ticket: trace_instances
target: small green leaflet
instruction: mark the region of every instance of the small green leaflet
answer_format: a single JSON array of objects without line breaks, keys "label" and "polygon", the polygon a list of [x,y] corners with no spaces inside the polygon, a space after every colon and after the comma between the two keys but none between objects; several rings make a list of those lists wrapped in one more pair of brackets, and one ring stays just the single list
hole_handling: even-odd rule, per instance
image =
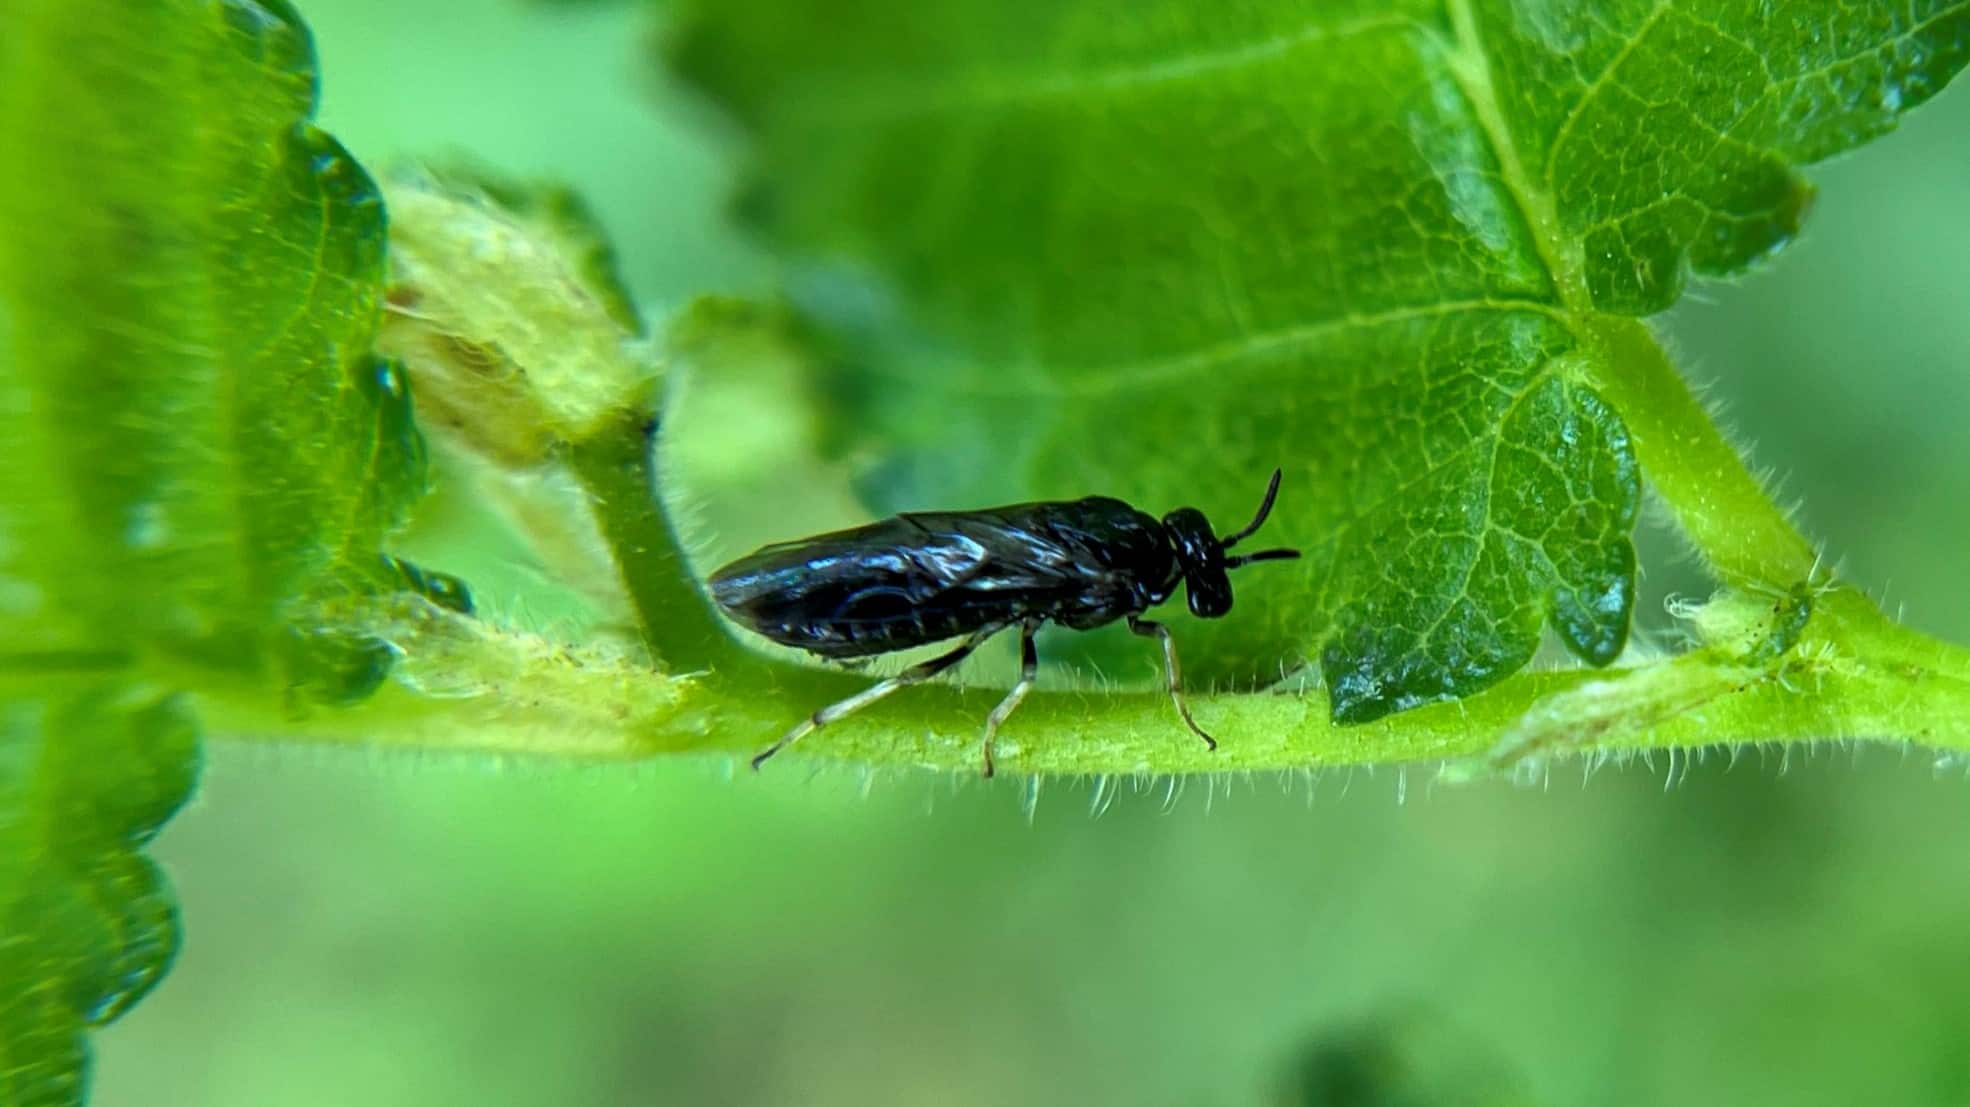
[{"label": "small green leaflet", "polygon": [[966,0],[898,9],[879,0],[686,3],[670,60],[750,131],[756,156],[741,212],[793,261],[792,293],[834,343],[835,436],[888,459],[864,480],[877,510],[1104,493],[1157,510],[1193,502],[1226,526],[1245,515],[1273,464],[1287,470],[1271,541],[1303,546],[1309,558],[1242,587],[1232,618],[1180,627],[1190,670],[1222,680],[1266,682],[1300,662],[1319,665],[1337,721],[1358,721],[1488,687],[1530,660],[1544,626],[1584,661],[1605,665],[1624,648],[1634,596],[1633,531],[1642,479],[1622,416],[1602,396],[1621,368],[1596,317],[1651,313],[1674,302],[1689,274],[1735,274],[1790,241],[1812,196],[1794,167],[1866,141],[1944,85],[1970,54],[1970,6],[1629,2],[1288,3],[1283,0],[1075,0],[1045,5]]}]

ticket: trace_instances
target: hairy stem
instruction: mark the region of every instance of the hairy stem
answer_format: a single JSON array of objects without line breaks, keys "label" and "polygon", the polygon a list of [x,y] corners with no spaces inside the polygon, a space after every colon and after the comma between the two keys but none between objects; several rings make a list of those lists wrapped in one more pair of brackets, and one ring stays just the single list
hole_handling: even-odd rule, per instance
[{"label": "hairy stem", "polygon": [[[1544,747],[1544,753],[1573,753],[1854,738],[1900,738],[1939,748],[1970,750],[1970,663],[1941,644],[1883,637],[1883,656],[1848,655],[1841,666],[1811,666],[1792,673],[1708,669],[1715,661],[1694,658],[1636,670],[1524,673],[1468,700],[1425,707],[1364,726],[1336,727],[1318,697],[1250,694],[1194,695],[1193,711],[1222,741],[1212,754],[1177,722],[1166,697],[1154,692],[1036,692],[1003,728],[996,747],[1000,773],[1170,773],[1277,770],[1482,757],[1529,712],[1556,697],[1601,685],[1601,697],[1628,698],[1616,716],[1557,700],[1544,724],[1579,738]],[[577,760],[635,759],[662,752],[711,751],[748,756],[824,700],[720,682],[685,691],[678,709],[657,717],[610,720],[596,700],[555,701],[542,689],[491,691],[475,701],[435,701],[392,690],[343,713],[285,719],[261,701],[234,700],[213,709],[212,720],[222,732],[414,748],[544,755]],[[815,734],[796,747],[800,753],[872,767],[920,767],[967,772],[977,771],[979,726],[1003,691],[927,684]],[[1662,675],[1710,691],[1679,703],[1651,687]],[[793,681],[800,693],[861,687],[848,680]],[[766,771],[794,771],[775,761]]]},{"label": "hairy stem", "polygon": [[[1229,693],[1191,697],[1198,720],[1222,738],[1215,754],[1184,730],[1161,691],[1044,691],[1031,696],[1005,725],[996,751],[1002,773],[1170,773],[1299,769],[1483,757],[1515,739],[1502,764],[1520,756],[1858,738],[1896,738],[1970,752],[1970,652],[1894,625],[1857,592],[1836,590],[1816,596],[1810,622],[1785,650],[1767,650],[1757,636],[1626,669],[1521,673],[1479,696],[1404,712],[1367,725],[1335,726],[1320,694]],[[749,755],[816,707],[866,687],[868,678],[756,660],[688,682],[421,606],[410,612],[400,600],[364,621],[391,636],[419,693],[394,687],[351,709],[295,717],[283,704],[252,694],[219,697],[206,707],[220,732],[413,748],[543,755],[576,760],[619,760],[687,750]],[[798,752],[862,766],[977,771],[981,722],[1003,690],[934,684],[913,688],[804,740]]]},{"label": "hairy stem", "polygon": [[694,672],[711,668],[715,661],[733,661],[742,654],[706,603],[676,536],[660,506],[654,459],[655,418],[634,417],[617,420],[589,439],[567,448],[566,462],[591,500],[603,537],[613,551],[624,589],[634,606],[641,638],[657,659],[671,672]]},{"label": "hairy stem", "polygon": [[1592,360],[1594,383],[1619,411],[1630,432],[1642,470],[1722,583],[1734,587],[1780,592],[1808,579],[1817,564],[1813,545],[1793,527],[1710,416],[1647,324],[1631,318],[1596,315],[1587,320],[1586,330],[1603,355]]}]

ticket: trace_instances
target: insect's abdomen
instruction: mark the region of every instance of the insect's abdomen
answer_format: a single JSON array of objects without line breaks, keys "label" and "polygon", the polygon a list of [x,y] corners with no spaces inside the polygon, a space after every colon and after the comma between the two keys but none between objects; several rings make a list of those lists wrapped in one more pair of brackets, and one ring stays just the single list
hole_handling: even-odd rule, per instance
[{"label": "insect's abdomen", "polygon": [[829,617],[817,618],[801,605],[744,607],[720,603],[727,614],[773,642],[832,658],[856,658],[886,653],[948,639],[1011,621],[1015,613],[987,611],[975,606],[958,609],[890,606],[863,594],[848,606],[831,606]]}]

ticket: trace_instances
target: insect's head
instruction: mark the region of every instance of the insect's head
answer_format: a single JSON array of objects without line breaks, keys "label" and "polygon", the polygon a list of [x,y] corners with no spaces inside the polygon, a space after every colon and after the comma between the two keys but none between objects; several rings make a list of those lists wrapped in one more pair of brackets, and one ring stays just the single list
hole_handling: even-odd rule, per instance
[{"label": "insect's head", "polygon": [[1270,549],[1228,558],[1224,553],[1258,530],[1272,510],[1282,473],[1275,468],[1260,507],[1251,522],[1237,532],[1221,538],[1215,535],[1206,517],[1196,508],[1179,508],[1166,515],[1161,522],[1174,542],[1176,556],[1184,577],[1189,610],[1201,619],[1223,617],[1232,607],[1232,596],[1227,571],[1255,561],[1297,559],[1301,552],[1288,548]]}]

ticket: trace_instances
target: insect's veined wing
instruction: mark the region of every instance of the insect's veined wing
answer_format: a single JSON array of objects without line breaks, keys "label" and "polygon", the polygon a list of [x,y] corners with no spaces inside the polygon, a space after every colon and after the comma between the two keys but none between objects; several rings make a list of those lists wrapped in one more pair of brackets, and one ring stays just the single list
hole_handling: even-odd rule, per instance
[{"label": "insect's veined wing", "polygon": [[1111,504],[1128,512],[1120,502],[1094,500],[1019,504],[964,513],[929,513],[902,517],[923,527],[928,533],[970,541],[982,551],[982,558],[962,576],[952,580],[943,594],[962,592],[971,603],[992,595],[1018,597],[1026,609],[1045,609],[1067,596],[1077,595],[1111,575],[1101,532],[1084,525],[1087,504]]},{"label": "insect's veined wing", "polygon": [[861,527],[770,545],[722,567],[708,580],[715,600],[726,609],[753,609],[800,604],[825,617],[829,611],[815,605],[825,597],[868,589],[896,589],[905,599],[918,600],[970,575],[984,562],[986,550],[964,534],[932,532],[914,523],[910,517],[894,517]]},{"label": "insect's veined wing", "polygon": [[714,601],[732,618],[776,642],[833,657],[854,657],[886,652],[979,629],[997,620],[987,611],[948,612],[933,607],[935,598],[977,571],[987,560],[986,548],[965,533],[929,528],[908,517],[895,517],[865,526],[766,547],[719,570],[708,581]]},{"label": "insect's veined wing", "polygon": [[1045,503],[969,512],[906,514],[852,529],[767,547],[720,569],[709,581],[714,600],[734,619],[777,642],[830,656],[865,656],[932,642],[1042,613],[1085,590],[1089,565],[1072,527],[1058,533]]}]

